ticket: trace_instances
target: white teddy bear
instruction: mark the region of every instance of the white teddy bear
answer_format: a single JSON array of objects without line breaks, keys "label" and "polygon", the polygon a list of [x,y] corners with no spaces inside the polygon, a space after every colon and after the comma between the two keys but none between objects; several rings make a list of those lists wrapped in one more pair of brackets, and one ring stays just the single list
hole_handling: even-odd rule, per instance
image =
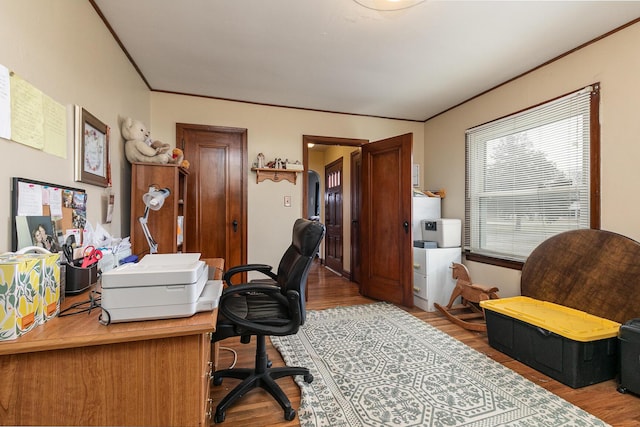
[{"label": "white teddy bear", "polygon": [[129,162],[140,162],[166,164],[171,160],[171,154],[167,152],[170,150],[170,145],[162,143],[159,141],[151,141],[150,132],[142,122],[131,118],[127,118],[122,121],[121,133],[125,141],[125,153],[126,157]]}]

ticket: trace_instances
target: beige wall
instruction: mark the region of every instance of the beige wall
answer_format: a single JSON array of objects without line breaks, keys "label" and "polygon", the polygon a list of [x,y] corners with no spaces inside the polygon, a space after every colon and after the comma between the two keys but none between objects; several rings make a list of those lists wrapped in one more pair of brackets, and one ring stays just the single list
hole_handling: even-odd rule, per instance
[{"label": "beige wall", "polygon": [[[302,160],[302,134],[376,140],[409,132],[414,136],[414,161],[420,164],[422,188],[447,190],[447,196],[443,201],[443,217],[463,218],[464,212],[464,131],[468,128],[527,107],[595,82],[601,82],[602,162],[602,228],[640,240],[637,214],[640,204],[635,186],[640,180],[640,169],[636,166],[640,155],[638,112],[640,108],[640,57],[636,51],[640,40],[639,23],[431,120],[425,124],[264,106],[161,93],[150,93],[91,6],[89,2],[74,0],[41,1],[40,0],[0,1],[0,62],[62,105],[80,104],[111,127],[111,157],[116,207],[113,223],[105,227],[116,237],[129,234],[129,166],[124,157],[118,123],[119,117],[131,116],[147,123],[156,139],[175,144],[175,124],[179,122],[248,128],[248,155],[250,163],[262,151],[268,158],[279,157]],[[74,182],[73,140],[69,137],[66,160],[0,138],[0,169],[4,185],[0,185],[0,209],[5,222],[0,229],[0,251],[8,250],[10,243],[10,178],[14,176],[85,188],[88,194],[88,218],[92,225],[103,221],[103,188]],[[302,186],[268,181],[257,184],[251,171],[247,177],[249,184],[249,262],[276,262],[288,242],[292,221],[302,214]],[[505,296],[519,293],[519,272],[475,263],[468,263],[474,281],[498,285]],[[292,195],[292,208],[283,207],[284,195]]]},{"label": "beige wall", "polygon": [[[425,157],[425,180],[431,187],[447,189],[447,196],[443,203],[443,217],[464,218],[464,149],[466,129],[537,104],[596,82],[601,82],[601,228],[625,235],[640,241],[639,215],[640,203],[637,186],[640,181],[640,145],[638,138],[640,127],[638,116],[640,109],[640,56],[637,49],[640,44],[640,23],[630,27],[503,86],[429,121],[425,125],[425,151],[434,154]],[[474,281],[498,286],[503,296],[517,295],[520,291],[519,286],[520,275],[517,271],[466,261]]]},{"label": "beige wall", "polygon": [[[302,161],[302,134],[377,139],[413,131],[418,158],[422,157],[423,123],[350,116],[254,105],[150,92],[89,3],[76,0],[58,0],[54,2],[24,0],[0,2],[0,35],[5,42],[0,44],[0,62],[62,105],[81,105],[111,127],[111,160],[116,207],[113,222],[104,227],[115,237],[129,236],[129,208],[130,166],[124,157],[123,144],[119,129],[119,118],[133,117],[149,125],[153,138],[175,144],[175,123],[180,122],[248,128],[248,156],[251,163],[260,151],[270,158],[279,157]],[[69,135],[66,160],[1,138],[0,170],[6,185],[0,186],[0,209],[5,220],[0,230],[0,253],[11,248],[10,178],[16,176],[86,189],[88,196],[88,220],[94,225],[104,220],[103,200],[106,192],[103,188],[74,181],[74,165],[73,138]],[[264,182],[257,185],[252,171],[249,175],[249,260],[277,262],[280,253],[289,242],[291,223],[302,214],[302,179],[299,175],[299,184]],[[292,207],[285,208],[282,201],[285,195],[292,195]]]},{"label": "beige wall", "polygon": [[[128,231],[129,191],[128,165],[124,159],[122,143],[118,126],[118,115],[129,115],[149,121],[149,91],[88,1],[70,0],[42,1],[38,0],[0,1],[0,63],[61,104],[82,106],[111,128],[111,157],[113,177],[113,190],[116,196],[113,223],[104,227],[114,236],[120,237],[123,227]],[[39,150],[0,138],[0,179],[0,215],[4,220],[0,229],[0,253],[9,250],[11,240],[10,177],[20,177],[86,189],[88,196],[88,220],[94,225],[104,220],[103,198],[106,191],[101,187],[74,182],[74,147],[72,135],[68,137],[66,159],[47,154]]]},{"label": "beige wall", "polygon": [[[263,152],[268,160],[278,157],[302,161],[302,135],[312,135],[367,139],[373,141],[411,132],[414,138],[414,157],[419,159],[423,152],[422,146],[424,127],[422,123],[282,108],[164,93],[151,93],[151,128],[155,139],[175,144],[175,123],[186,123],[244,128],[248,129],[248,162],[253,163],[258,153]],[[290,242],[290,231],[294,220],[302,215],[302,179],[299,175],[297,186],[288,182],[266,181],[256,184],[254,172],[248,173],[248,261],[276,264]],[[291,196],[292,207],[284,207],[283,200],[285,195]]]}]

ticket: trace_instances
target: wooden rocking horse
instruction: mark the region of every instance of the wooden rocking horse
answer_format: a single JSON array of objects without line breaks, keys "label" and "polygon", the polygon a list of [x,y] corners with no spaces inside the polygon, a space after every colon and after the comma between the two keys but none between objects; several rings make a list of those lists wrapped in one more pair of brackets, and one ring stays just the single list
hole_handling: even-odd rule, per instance
[{"label": "wooden rocking horse", "polygon": [[[481,285],[472,283],[468,270],[463,264],[456,263],[452,263],[452,277],[457,280],[456,285],[453,291],[448,305],[444,307],[437,303],[433,305],[448,318],[452,322],[466,329],[482,332],[486,332],[486,323],[484,319],[484,312],[479,306],[479,301],[500,298],[497,294],[498,288]],[[457,297],[461,297],[461,304],[453,305]]]}]

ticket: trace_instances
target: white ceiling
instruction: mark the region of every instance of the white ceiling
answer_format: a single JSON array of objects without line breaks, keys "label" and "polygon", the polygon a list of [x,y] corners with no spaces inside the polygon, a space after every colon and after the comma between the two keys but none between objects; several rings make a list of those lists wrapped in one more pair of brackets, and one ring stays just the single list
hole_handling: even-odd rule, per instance
[{"label": "white ceiling", "polygon": [[156,90],[298,108],[422,121],[551,60],[579,46],[640,17],[640,1],[427,1],[411,8],[393,12],[380,12],[363,7],[351,0],[93,0],[151,88]]}]

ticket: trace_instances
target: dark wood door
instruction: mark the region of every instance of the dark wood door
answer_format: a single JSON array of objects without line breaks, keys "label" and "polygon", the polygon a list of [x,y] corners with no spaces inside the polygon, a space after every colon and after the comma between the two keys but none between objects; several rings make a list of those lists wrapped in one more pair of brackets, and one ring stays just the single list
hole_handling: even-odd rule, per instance
[{"label": "dark wood door", "polygon": [[412,134],[403,135],[367,144],[362,147],[362,208],[360,217],[361,267],[361,293],[365,296],[398,304],[408,307],[413,307],[412,274],[411,200],[412,192],[411,180],[412,158]]},{"label": "dark wood door", "polygon": [[343,263],[343,164],[343,158],[340,158],[325,166],[325,224],[326,228],[325,241],[325,262],[326,266],[341,274],[344,270]]},{"label": "dark wood door", "polygon": [[360,222],[361,200],[362,160],[361,150],[358,150],[351,153],[351,235],[350,262],[351,280],[356,283],[360,283],[361,256],[360,253]]},{"label": "dark wood door", "polygon": [[176,128],[176,145],[182,147],[186,158],[190,163],[187,194],[187,211],[185,221],[189,222],[186,228],[185,241],[189,251],[201,253],[201,258],[225,258],[225,267],[246,264],[247,204],[247,129],[177,123]]}]

